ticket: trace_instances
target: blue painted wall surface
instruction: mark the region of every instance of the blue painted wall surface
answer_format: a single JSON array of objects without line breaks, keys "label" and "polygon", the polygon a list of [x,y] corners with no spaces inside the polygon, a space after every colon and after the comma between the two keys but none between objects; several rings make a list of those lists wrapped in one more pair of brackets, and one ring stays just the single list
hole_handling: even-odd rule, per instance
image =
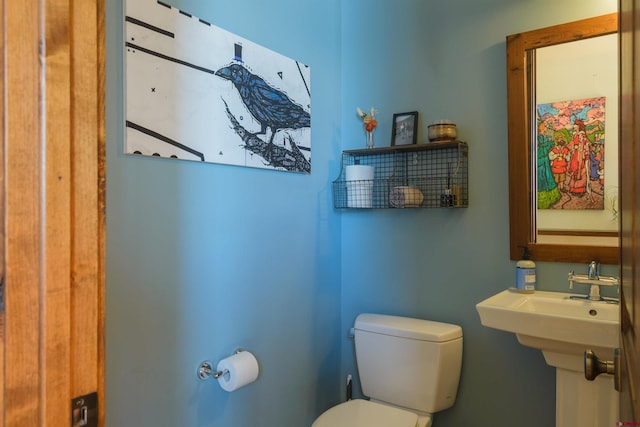
[{"label": "blue painted wall surface", "polygon": [[[469,143],[469,208],[456,210],[345,212],[342,216],[342,328],[343,375],[355,371],[353,341],[345,335],[358,313],[369,311],[411,316],[459,324],[464,330],[463,370],[456,406],[435,415],[434,427],[471,426],[550,426],[555,424],[555,370],[545,364],[541,352],[518,345],[515,335],[482,327],[474,304],[514,284],[515,262],[509,260],[506,80],[506,35],[615,11],[616,2],[534,0],[525,2],[457,0],[443,2],[368,0],[342,2],[343,142],[346,149],[364,147],[364,134],[353,110],[357,106],[378,108],[383,122],[377,131],[377,145],[389,145],[391,116],[396,112],[419,110],[421,127],[419,142],[426,139],[426,125],[442,118],[457,122],[459,137]],[[571,269],[585,269],[580,265],[538,263],[539,289],[567,291],[566,273]]]},{"label": "blue painted wall surface", "polygon": [[[225,166],[122,155],[122,35],[121,0],[107,2],[107,422],[108,426],[281,427],[308,426],[320,412],[344,398],[344,375],[356,372],[349,330],[357,313],[368,311],[419,317],[460,324],[465,334],[462,377],[456,406],[435,416],[435,426],[541,426],[554,424],[554,373],[538,351],[520,346],[513,335],[481,327],[474,304],[512,284],[515,265],[508,255],[508,226],[505,35],[614,11],[616,2],[597,0],[526,0],[454,0],[433,3],[420,0],[235,1],[173,0],[168,2],[219,26],[311,66],[313,173],[309,176]],[[469,209],[343,212],[333,210],[330,183],[338,175],[341,149],[364,148],[364,134],[355,107],[379,109],[376,146],[389,145],[393,112],[420,111],[419,141],[426,139],[426,126],[435,119],[452,119],[470,148],[470,205]],[[257,354],[262,370],[257,382],[230,395],[213,383],[195,379],[196,366],[204,359],[219,360],[241,346]],[[567,270],[584,268],[579,265],[539,263],[539,289],[565,291]],[[356,376],[355,394],[361,394]]]},{"label": "blue painted wall surface", "polygon": [[[122,154],[122,34],[121,1],[107,1],[108,144],[107,282],[107,425],[116,427],[151,426],[157,427],[208,426],[309,426],[315,415],[339,399],[338,383],[340,364],[340,215],[332,209],[330,183],[339,171],[340,135],[340,9],[338,0],[309,3],[302,8],[299,1],[168,1],[172,5],[312,67],[312,102],[313,174],[305,175],[183,161],[126,156]],[[232,393],[224,392],[214,380],[202,382],[196,378],[196,367],[204,360],[219,361],[240,346],[255,353],[262,371],[256,383]]]}]

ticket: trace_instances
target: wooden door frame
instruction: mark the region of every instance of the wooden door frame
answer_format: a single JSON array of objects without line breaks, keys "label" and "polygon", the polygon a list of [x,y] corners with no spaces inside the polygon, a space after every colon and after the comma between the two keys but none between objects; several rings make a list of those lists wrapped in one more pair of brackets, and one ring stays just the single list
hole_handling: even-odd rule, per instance
[{"label": "wooden door frame", "polygon": [[635,0],[622,0],[619,2],[620,56],[620,212],[621,226],[620,230],[621,246],[620,252],[621,278],[621,344],[623,349],[622,368],[623,377],[620,404],[621,422],[635,425],[640,419],[640,344],[640,269],[640,249],[638,245],[640,241],[640,174],[637,169],[640,162],[640,151],[637,146],[640,141],[640,121],[638,115],[640,108],[640,53],[638,49],[640,42],[640,7]]},{"label": "wooden door frame", "polygon": [[0,360],[0,402],[3,408],[0,425],[9,427],[28,426],[67,427],[71,425],[70,401],[73,397],[97,391],[99,396],[99,425],[104,426],[105,159],[104,102],[104,1],[45,0],[41,2],[3,0],[1,27],[3,37],[2,94],[3,175],[2,226],[3,271],[5,280],[5,312],[2,321]]}]

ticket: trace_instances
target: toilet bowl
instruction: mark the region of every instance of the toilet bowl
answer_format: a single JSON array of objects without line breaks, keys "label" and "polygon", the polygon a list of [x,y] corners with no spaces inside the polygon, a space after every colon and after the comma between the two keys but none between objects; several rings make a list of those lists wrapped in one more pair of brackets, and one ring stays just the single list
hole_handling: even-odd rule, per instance
[{"label": "toilet bowl", "polygon": [[354,327],[356,358],[362,393],[372,400],[358,399],[347,401],[327,410],[313,423],[312,427],[430,427],[432,423],[432,414],[454,405],[461,371],[462,351],[462,330],[460,326],[426,320],[375,314],[362,314],[357,317]]},{"label": "toilet bowl", "polygon": [[418,416],[416,413],[382,404],[361,399],[354,399],[335,406],[323,413],[312,425],[312,427],[431,427],[431,416]]}]

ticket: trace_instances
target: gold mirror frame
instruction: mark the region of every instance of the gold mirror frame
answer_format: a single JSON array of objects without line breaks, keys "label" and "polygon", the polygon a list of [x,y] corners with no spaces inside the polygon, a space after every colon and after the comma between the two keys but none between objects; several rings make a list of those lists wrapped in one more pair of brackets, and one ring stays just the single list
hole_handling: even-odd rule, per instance
[{"label": "gold mirror frame", "polygon": [[[528,81],[533,65],[529,59],[533,58],[534,49],[615,33],[618,28],[618,13],[605,15],[507,36],[507,82],[508,128],[509,188],[510,237],[510,259],[522,259],[523,247],[527,247],[533,260],[575,263],[587,263],[593,260],[606,264],[619,264],[619,247],[613,247],[561,244],[541,244],[535,242],[535,197],[536,193],[532,162],[532,134],[530,108],[532,82]],[[525,187],[529,191],[522,191]]]}]

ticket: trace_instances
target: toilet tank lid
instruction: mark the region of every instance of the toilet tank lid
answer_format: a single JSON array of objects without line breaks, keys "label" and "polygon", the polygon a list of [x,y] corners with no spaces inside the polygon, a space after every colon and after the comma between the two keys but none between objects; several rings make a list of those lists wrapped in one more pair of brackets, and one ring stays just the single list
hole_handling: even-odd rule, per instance
[{"label": "toilet tank lid", "polygon": [[355,325],[356,330],[365,331],[406,338],[414,339],[433,342],[444,342],[454,340],[462,337],[462,328],[457,325],[428,320],[378,314],[362,313],[356,318]]}]

